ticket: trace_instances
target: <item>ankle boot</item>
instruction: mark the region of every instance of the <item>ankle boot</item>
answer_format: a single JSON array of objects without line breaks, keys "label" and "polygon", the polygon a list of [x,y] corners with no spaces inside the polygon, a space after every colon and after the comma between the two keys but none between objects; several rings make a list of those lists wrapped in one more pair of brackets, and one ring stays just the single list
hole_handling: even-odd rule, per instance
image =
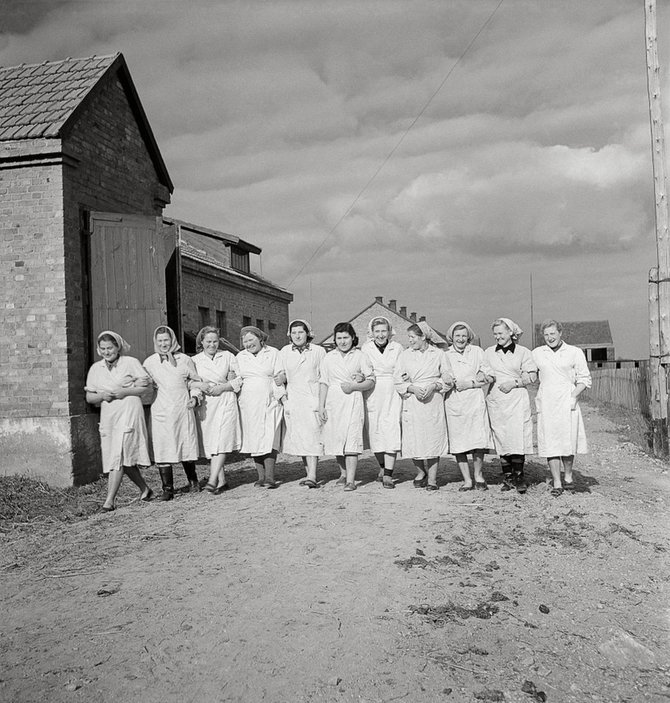
[{"label": "ankle boot", "polygon": [[167,501],[172,500],[174,496],[173,475],[173,469],[171,464],[158,465],[160,477],[162,482],[163,492],[158,498],[159,501]]}]

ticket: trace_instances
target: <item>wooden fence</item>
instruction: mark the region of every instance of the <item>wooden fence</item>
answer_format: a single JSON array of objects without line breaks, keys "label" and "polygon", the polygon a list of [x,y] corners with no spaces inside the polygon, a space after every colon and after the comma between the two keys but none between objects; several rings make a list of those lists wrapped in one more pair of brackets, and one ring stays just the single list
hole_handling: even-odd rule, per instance
[{"label": "wooden fence", "polygon": [[592,382],[592,388],[584,391],[584,395],[589,398],[610,403],[639,413],[646,418],[650,418],[650,390],[648,376],[648,361],[638,361],[636,366],[631,362],[607,362],[598,368],[591,368]]}]

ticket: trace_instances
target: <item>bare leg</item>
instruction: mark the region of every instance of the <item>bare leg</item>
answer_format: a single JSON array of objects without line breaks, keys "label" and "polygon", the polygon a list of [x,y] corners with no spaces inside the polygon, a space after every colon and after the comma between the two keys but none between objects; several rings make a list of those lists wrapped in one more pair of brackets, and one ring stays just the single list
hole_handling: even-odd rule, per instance
[{"label": "bare leg", "polygon": [[375,457],[379,465],[379,469],[377,478],[378,482],[383,480],[385,464],[385,454],[382,452],[375,452]]},{"label": "bare leg", "polygon": [[464,482],[464,488],[468,488],[472,487],[473,483],[470,474],[470,470],[467,455],[466,453],[460,453],[454,455],[463,478]]},{"label": "bare leg", "polygon": [[256,470],[257,470],[258,479],[255,484],[257,486],[263,486],[265,483],[265,471],[264,456],[254,456],[253,458]]},{"label": "bare leg", "polygon": [[211,487],[219,487],[225,483],[224,467],[226,458],[226,453],[220,453],[212,456],[210,460],[210,474],[207,485]]},{"label": "bare leg", "polygon": [[303,458],[306,465],[306,469],[307,479],[316,482],[317,479],[316,475],[318,462],[318,456],[308,456]]},{"label": "bare leg", "polygon": [[475,449],[472,453],[473,458],[474,474],[474,478],[475,482],[480,483],[486,483],[483,475],[483,467],[485,450],[481,449]]},{"label": "bare leg", "polygon": [[345,461],[346,473],[346,485],[355,485],[355,478],[357,467],[358,459],[358,455],[354,454],[349,454],[344,457]]},{"label": "bare leg", "polygon": [[152,492],[146,483],[138,467],[136,466],[129,467],[124,467],[124,471],[128,478],[141,490],[141,500],[150,500]]},{"label": "bare leg", "polygon": [[428,486],[437,486],[437,474],[439,463],[439,457],[432,458],[426,459],[427,472],[428,482]]},{"label": "bare leg", "polygon": [[561,472],[562,464],[561,457],[555,456],[557,457],[550,457],[547,459],[550,471],[552,476],[553,482],[553,486],[556,490],[562,488],[561,479]]},{"label": "bare leg", "polygon": [[338,485],[342,485],[346,484],[346,467],[345,456],[339,454],[336,458],[340,471],[340,476],[336,483]]},{"label": "bare leg", "polygon": [[392,477],[396,459],[396,453],[385,452],[383,456],[384,458],[383,483],[384,487],[395,487]]},{"label": "bare leg", "polygon": [[566,483],[570,483],[574,482],[573,473],[574,455],[567,456],[561,456],[564,472],[564,480]]},{"label": "bare leg", "polygon": [[105,508],[114,509],[115,505],[115,499],[123,479],[124,471],[123,466],[118,470],[110,471],[108,474],[108,488],[107,497],[103,506]]}]

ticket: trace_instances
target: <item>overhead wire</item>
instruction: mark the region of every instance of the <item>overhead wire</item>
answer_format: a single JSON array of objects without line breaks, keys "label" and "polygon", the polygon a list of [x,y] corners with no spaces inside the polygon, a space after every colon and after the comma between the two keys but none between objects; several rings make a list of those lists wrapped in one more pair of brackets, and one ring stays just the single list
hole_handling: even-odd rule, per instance
[{"label": "overhead wire", "polygon": [[286,285],[291,286],[318,254],[328,240],[353,209],[360,199],[401,145],[408,134],[422,116],[443,87],[458,65],[466,55],[477,39],[491,21],[505,0],[500,0],[495,7],[450,68],[438,86],[425,103],[409,125],[403,132],[393,147],[366,183],[359,191],[351,203],[333,226],[327,232],[318,246],[293,277]]}]

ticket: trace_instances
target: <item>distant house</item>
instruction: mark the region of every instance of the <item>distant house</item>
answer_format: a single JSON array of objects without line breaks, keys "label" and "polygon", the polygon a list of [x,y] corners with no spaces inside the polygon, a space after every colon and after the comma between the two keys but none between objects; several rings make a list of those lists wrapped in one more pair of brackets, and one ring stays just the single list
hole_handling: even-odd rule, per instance
[{"label": "distant house", "polygon": [[250,256],[262,254],[260,248],[233,235],[169,218],[163,218],[166,224],[177,227],[181,269],[180,292],[180,311],[185,350],[189,352],[195,351],[195,338],[199,329],[207,325],[218,327],[230,350],[240,349],[240,329],[246,325],[255,325],[269,334],[269,344],[282,347],[286,342],[289,308],[294,295],[251,271]]},{"label": "distant house", "polygon": [[[395,332],[394,339],[407,348],[409,342],[406,329],[411,325],[419,321],[426,321],[435,330],[437,337],[437,346],[446,349],[448,345],[444,335],[440,333],[427,321],[425,316],[417,316],[417,312],[408,312],[405,306],[398,307],[396,299],[390,299],[386,305],[383,301],[383,296],[377,296],[373,302],[352,318],[344,321],[351,323],[355,330],[361,344],[367,340],[368,325],[373,318],[380,316],[386,317],[391,323]],[[319,343],[327,348],[334,348],[334,340],[331,334]]]},{"label": "distant house", "polygon": [[[563,330],[563,340],[569,344],[579,347],[583,350],[588,362],[602,362],[615,360],[615,349],[608,320],[593,321],[562,322]],[[540,324],[535,324],[535,341],[537,346],[544,343]]]}]

